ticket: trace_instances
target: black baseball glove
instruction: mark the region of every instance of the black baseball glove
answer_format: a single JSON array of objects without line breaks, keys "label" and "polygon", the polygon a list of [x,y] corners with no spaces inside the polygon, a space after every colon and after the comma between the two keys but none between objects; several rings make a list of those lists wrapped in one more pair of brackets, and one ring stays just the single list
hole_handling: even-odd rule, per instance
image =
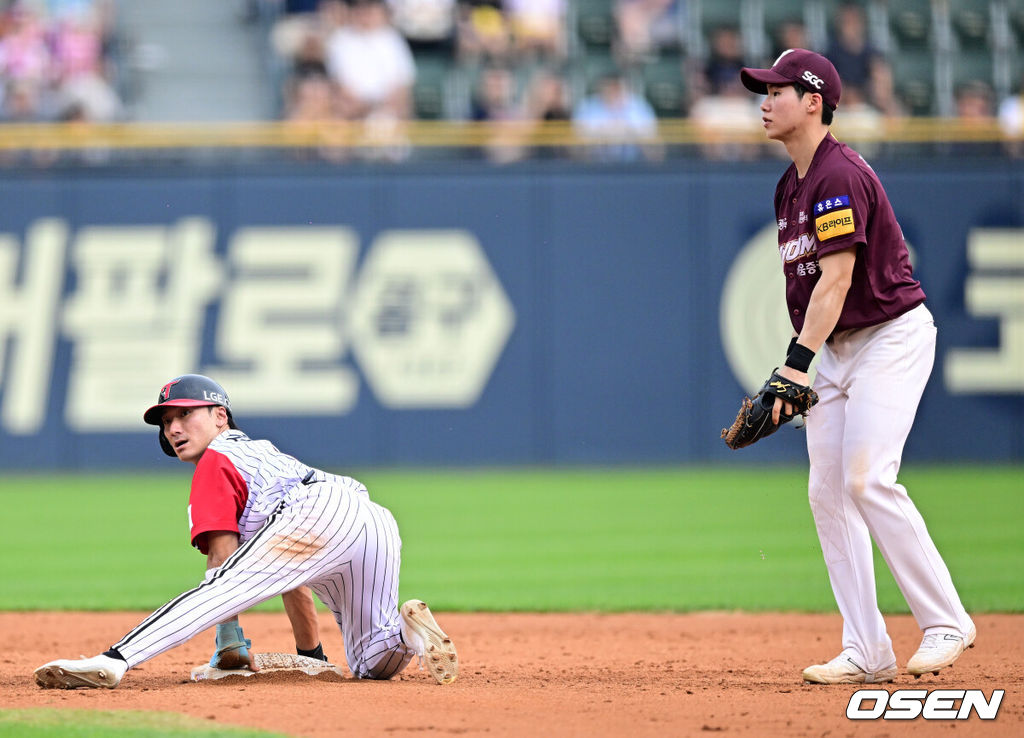
[{"label": "black baseball glove", "polygon": [[[776,370],[752,399],[745,397],[736,418],[731,427],[722,429],[721,436],[729,448],[736,449],[746,447],[775,432],[782,425],[798,415],[806,415],[807,411],[818,402],[818,395],[810,387],[798,384],[779,375]],[[794,406],[795,412],[791,414],[781,411],[778,425],[772,422],[772,413],[776,396]]]}]

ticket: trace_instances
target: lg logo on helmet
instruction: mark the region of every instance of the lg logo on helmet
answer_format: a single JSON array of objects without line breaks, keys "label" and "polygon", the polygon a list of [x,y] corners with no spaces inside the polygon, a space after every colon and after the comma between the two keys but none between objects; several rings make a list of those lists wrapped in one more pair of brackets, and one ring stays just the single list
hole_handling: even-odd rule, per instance
[{"label": "lg logo on helmet", "polygon": [[824,84],[823,80],[809,70],[805,70],[801,78],[816,89],[820,90]]},{"label": "lg logo on helmet", "polygon": [[181,380],[175,380],[168,383],[161,389],[160,395],[161,399],[165,401],[169,398],[171,387],[179,382]]}]

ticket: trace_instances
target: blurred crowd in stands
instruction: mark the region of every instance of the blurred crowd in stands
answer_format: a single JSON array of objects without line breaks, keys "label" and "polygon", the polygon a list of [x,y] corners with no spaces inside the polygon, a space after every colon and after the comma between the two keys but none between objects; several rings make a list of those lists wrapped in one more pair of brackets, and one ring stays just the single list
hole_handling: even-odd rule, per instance
[{"label": "blurred crowd in stands", "polygon": [[123,107],[116,89],[116,45],[114,41],[115,16],[113,4],[106,0],[16,0],[2,3],[0,14],[0,119],[7,123],[51,121],[113,121],[122,118]]},{"label": "blurred crowd in stands", "polygon": [[[848,132],[877,130],[885,118],[934,114],[993,122],[1000,119],[1011,136],[1021,133],[1022,117],[1021,68],[1001,67],[992,45],[1005,44],[1005,59],[1020,60],[1018,48],[1024,41],[1024,6],[1019,19],[1022,38],[994,39],[988,0],[955,0],[947,6],[959,12],[945,18],[953,61],[975,59],[979,45],[988,64],[943,72],[937,65],[942,35],[930,0],[885,5],[868,1],[702,0],[261,0],[274,13],[268,31],[280,81],[281,118],[288,119],[394,120],[427,119],[491,121],[497,124],[490,156],[503,162],[528,155],[520,142],[532,123],[562,119],[580,135],[601,144],[587,149],[589,157],[625,160],[660,156],[655,140],[660,118],[689,118],[702,133],[705,155],[734,159],[757,155],[758,146],[738,144],[730,133],[757,127],[759,101],[738,83],[740,66],[767,66],[785,49],[799,46],[823,52],[834,62],[845,84],[837,122]],[[752,24],[748,10],[759,6],[758,24]],[[1001,73],[1004,85],[992,83]]]},{"label": "blurred crowd in stands", "polygon": [[[736,160],[761,155],[762,146],[737,142],[736,132],[757,130],[759,99],[742,88],[737,71],[743,66],[769,66],[781,51],[797,46],[821,51],[833,61],[843,79],[843,96],[835,123],[847,134],[878,131],[885,120],[911,116],[941,116],[993,126],[998,122],[1009,136],[1020,138],[1024,129],[1024,0],[663,0],[236,0],[264,38],[270,82],[280,119],[292,121],[363,121],[382,130],[398,130],[409,120],[490,121],[493,134],[482,150],[498,162],[538,155],[527,143],[536,124],[556,120],[595,145],[557,153],[609,160],[657,159],[664,154],[657,135],[664,120],[688,119],[699,133],[704,155]],[[0,109],[4,121],[117,120],[130,117],[119,95],[117,0],[0,0]],[[391,157],[402,158],[402,146]]]}]

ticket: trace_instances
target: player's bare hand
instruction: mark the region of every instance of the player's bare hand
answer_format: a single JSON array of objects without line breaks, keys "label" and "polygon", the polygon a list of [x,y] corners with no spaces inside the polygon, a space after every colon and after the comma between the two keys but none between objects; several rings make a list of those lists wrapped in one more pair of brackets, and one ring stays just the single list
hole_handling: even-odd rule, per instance
[{"label": "player's bare hand", "polygon": [[217,668],[226,670],[237,669],[248,669],[254,672],[260,670],[255,660],[255,654],[247,648],[241,649],[234,649],[216,653],[209,663]]},{"label": "player's bare hand", "polygon": [[259,668],[255,661],[255,655],[251,650],[251,641],[246,638],[236,618],[226,622],[218,624],[216,630],[216,650],[210,661],[210,666],[226,670],[247,668],[251,671],[258,672]]},{"label": "player's bare hand", "polygon": [[[782,366],[777,370],[778,375],[790,380],[801,385],[809,385],[809,375],[787,366]],[[774,424],[778,425],[782,413],[789,415],[794,415],[796,411],[794,406],[780,398],[776,398],[773,408],[772,415],[772,420]]]}]

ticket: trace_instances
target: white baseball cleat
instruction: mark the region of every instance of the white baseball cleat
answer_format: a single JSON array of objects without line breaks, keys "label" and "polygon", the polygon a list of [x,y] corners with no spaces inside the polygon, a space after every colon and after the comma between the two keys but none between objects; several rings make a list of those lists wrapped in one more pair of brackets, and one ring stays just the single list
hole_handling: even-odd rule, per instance
[{"label": "white baseball cleat", "polygon": [[419,658],[421,667],[424,663],[431,674],[439,684],[451,684],[458,676],[458,664],[456,650],[451,640],[438,625],[426,603],[414,598],[405,602],[400,609],[402,621],[402,636],[405,643]]},{"label": "white baseball cleat", "polygon": [[81,687],[88,688],[97,688],[102,687],[114,689],[128,669],[127,663],[122,660],[102,655],[89,658],[84,658],[77,660],[55,660],[37,668],[34,673],[36,683],[43,688],[51,688],[72,689]]},{"label": "white baseball cleat", "polygon": [[889,666],[874,672],[869,672],[854,661],[855,660],[845,651],[827,663],[809,666],[803,672],[803,678],[806,682],[821,684],[868,684],[892,682],[897,674],[897,667],[895,662]]},{"label": "white baseball cleat", "polygon": [[967,648],[973,648],[976,635],[976,627],[972,624],[970,631],[964,636],[940,633],[925,634],[918,649],[908,662],[907,671],[916,678],[926,673],[931,672],[937,675],[941,669],[951,666]]}]

